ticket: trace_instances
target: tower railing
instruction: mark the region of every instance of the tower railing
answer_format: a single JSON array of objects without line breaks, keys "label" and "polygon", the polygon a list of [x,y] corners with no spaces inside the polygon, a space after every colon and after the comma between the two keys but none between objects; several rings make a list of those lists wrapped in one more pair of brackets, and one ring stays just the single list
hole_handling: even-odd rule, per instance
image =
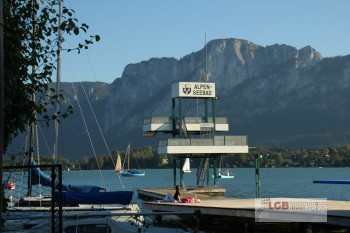
[{"label": "tower railing", "polygon": [[[160,124],[164,124],[172,120],[172,118],[170,117],[152,117],[148,118],[145,118],[143,123],[144,125],[151,124],[155,124],[159,123]],[[186,124],[194,124],[199,123],[197,124],[204,123],[213,123],[213,119],[212,117],[208,117],[208,122],[205,121],[205,117],[184,117],[183,119],[185,120]],[[215,123],[218,124],[228,124],[227,118],[225,117],[215,117]]]},{"label": "tower railing", "polygon": [[214,136],[212,139],[208,138],[197,138],[175,139],[171,139],[161,140],[159,141],[159,145],[160,147],[171,146],[246,146],[247,144],[247,137],[245,136]]}]

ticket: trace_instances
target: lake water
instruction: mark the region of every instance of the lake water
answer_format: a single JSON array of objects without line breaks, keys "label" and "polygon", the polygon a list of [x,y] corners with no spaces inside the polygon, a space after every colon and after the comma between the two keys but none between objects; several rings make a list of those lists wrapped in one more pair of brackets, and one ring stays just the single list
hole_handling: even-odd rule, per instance
[{"label": "lake water", "polygon": [[[329,200],[343,200],[350,201],[350,185],[342,184],[314,184],[312,180],[339,180],[350,179],[350,168],[262,168],[260,171],[260,197],[311,198],[326,198]],[[84,171],[76,170],[63,172],[63,182],[67,184],[78,184],[97,185],[101,187],[106,187],[108,191],[123,190],[123,186],[128,190],[134,191],[133,202],[138,203],[142,208],[142,201],[138,199],[136,189],[172,188],[173,184],[173,169],[147,169],[145,177],[119,177],[117,173],[112,170],[88,170]],[[228,170],[235,175],[235,179],[219,179],[219,187],[226,189],[226,197],[237,198],[255,198],[256,193],[255,186],[255,168],[236,168]],[[246,222],[239,218],[235,219],[234,221],[230,218],[211,216],[207,218],[203,217],[200,221],[199,228],[204,232],[231,232],[235,228],[237,233],[246,231]],[[253,232],[294,232],[298,230],[296,224],[264,223],[249,222],[250,226],[254,228]],[[179,220],[171,218],[167,221],[164,221],[167,228],[174,226],[176,227],[183,226],[194,229],[197,223],[193,222],[193,218],[188,222],[184,219]],[[348,232],[340,227],[331,227],[320,224],[312,225],[316,232]],[[192,173],[184,173],[184,181],[186,187],[196,186],[196,169],[192,169]],[[10,176],[18,185],[17,190],[21,190],[20,181],[26,181],[26,177],[23,178],[21,171],[18,174],[6,173],[4,177]],[[14,195],[14,199],[19,198],[15,196],[15,190],[7,190],[6,188],[6,196]],[[39,193],[41,187],[36,187],[36,193]],[[213,179],[211,179],[209,186],[213,186]]]},{"label": "lake water", "polygon": [[[350,185],[342,184],[315,184],[311,181],[316,180],[350,179],[350,168],[262,168],[260,171],[260,197],[293,197],[316,198],[326,198],[330,200],[350,200]],[[255,168],[236,168],[228,170],[236,175],[234,179],[219,179],[219,187],[226,189],[226,197],[239,198],[255,198],[256,193],[255,188]],[[136,190],[139,189],[165,188],[171,188],[173,180],[173,169],[146,169],[146,175],[143,177],[120,177],[125,189],[135,191],[134,198],[134,202],[139,202]],[[109,191],[122,190],[122,186],[118,175],[113,171],[109,170],[99,171],[95,170],[83,171],[76,171],[65,171],[63,174],[64,183],[79,184],[92,184],[107,188]],[[196,169],[192,169],[192,172],[184,174],[185,187],[196,186]],[[209,185],[213,186],[213,180],[212,178]]]}]

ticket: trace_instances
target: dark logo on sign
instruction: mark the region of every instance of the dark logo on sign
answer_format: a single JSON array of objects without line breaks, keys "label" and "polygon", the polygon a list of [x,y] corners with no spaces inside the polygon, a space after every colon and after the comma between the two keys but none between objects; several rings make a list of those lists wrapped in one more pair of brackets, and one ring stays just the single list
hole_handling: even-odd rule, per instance
[{"label": "dark logo on sign", "polygon": [[182,89],[184,94],[188,94],[187,95],[191,93],[191,85],[189,84],[184,84],[183,86],[182,84]]}]

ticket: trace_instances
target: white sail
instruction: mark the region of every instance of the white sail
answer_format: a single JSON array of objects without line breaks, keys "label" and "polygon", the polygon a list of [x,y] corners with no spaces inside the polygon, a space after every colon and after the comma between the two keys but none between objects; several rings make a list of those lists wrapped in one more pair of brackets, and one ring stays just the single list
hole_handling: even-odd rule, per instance
[{"label": "white sail", "polygon": [[190,161],[188,157],[187,159],[186,157],[185,162],[182,169],[184,173],[185,172],[191,172],[190,167]]},{"label": "white sail", "polygon": [[115,167],[115,171],[118,172],[120,172],[122,169],[121,159],[119,154],[118,154],[116,163]]}]

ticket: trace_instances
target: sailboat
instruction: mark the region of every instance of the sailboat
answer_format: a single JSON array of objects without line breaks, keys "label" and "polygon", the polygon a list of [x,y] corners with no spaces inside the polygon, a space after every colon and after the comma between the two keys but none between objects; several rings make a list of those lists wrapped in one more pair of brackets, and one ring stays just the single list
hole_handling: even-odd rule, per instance
[{"label": "sailboat", "polygon": [[122,167],[120,154],[117,155],[117,160],[115,166],[115,172],[121,172],[122,171]]},{"label": "sailboat", "polygon": [[[121,160],[119,155],[118,154],[119,160],[117,157],[117,162],[116,164],[115,171],[120,173],[123,177],[140,177],[145,176],[145,172],[144,170],[136,169],[130,169],[130,158],[131,154],[130,143],[129,144],[126,152],[126,156],[124,159],[124,163],[122,167],[121,162]],[[124,166],[126,160],[127,162],[127,169],[124,170]]]},{"label": "sailboat", "polygon": [[190,161],[188,157],[187,159],[186,157],[185,162],[183,166],[182,171],[187,173],[191,172],[190,167]]},{"label": "sailboat", "polygon": [[[225,178],[232,179],[234,178],[234,174],[233,174],[228,170],[224,171],[226,172],[221,173],[222,161],[222,157],[221,155],[220,162],[220,166],[218,174],[216,177],[217,178]],[[214,179],[214,174],[213,177]]]},{"label": "sailboat", "polygon": [[230,173],[230,171],[228,170],[226,171],[221,174],[220,170],[219,173],[217,177],[218,178],[232,178],[230,179],[234,178],[234,174]]}]

